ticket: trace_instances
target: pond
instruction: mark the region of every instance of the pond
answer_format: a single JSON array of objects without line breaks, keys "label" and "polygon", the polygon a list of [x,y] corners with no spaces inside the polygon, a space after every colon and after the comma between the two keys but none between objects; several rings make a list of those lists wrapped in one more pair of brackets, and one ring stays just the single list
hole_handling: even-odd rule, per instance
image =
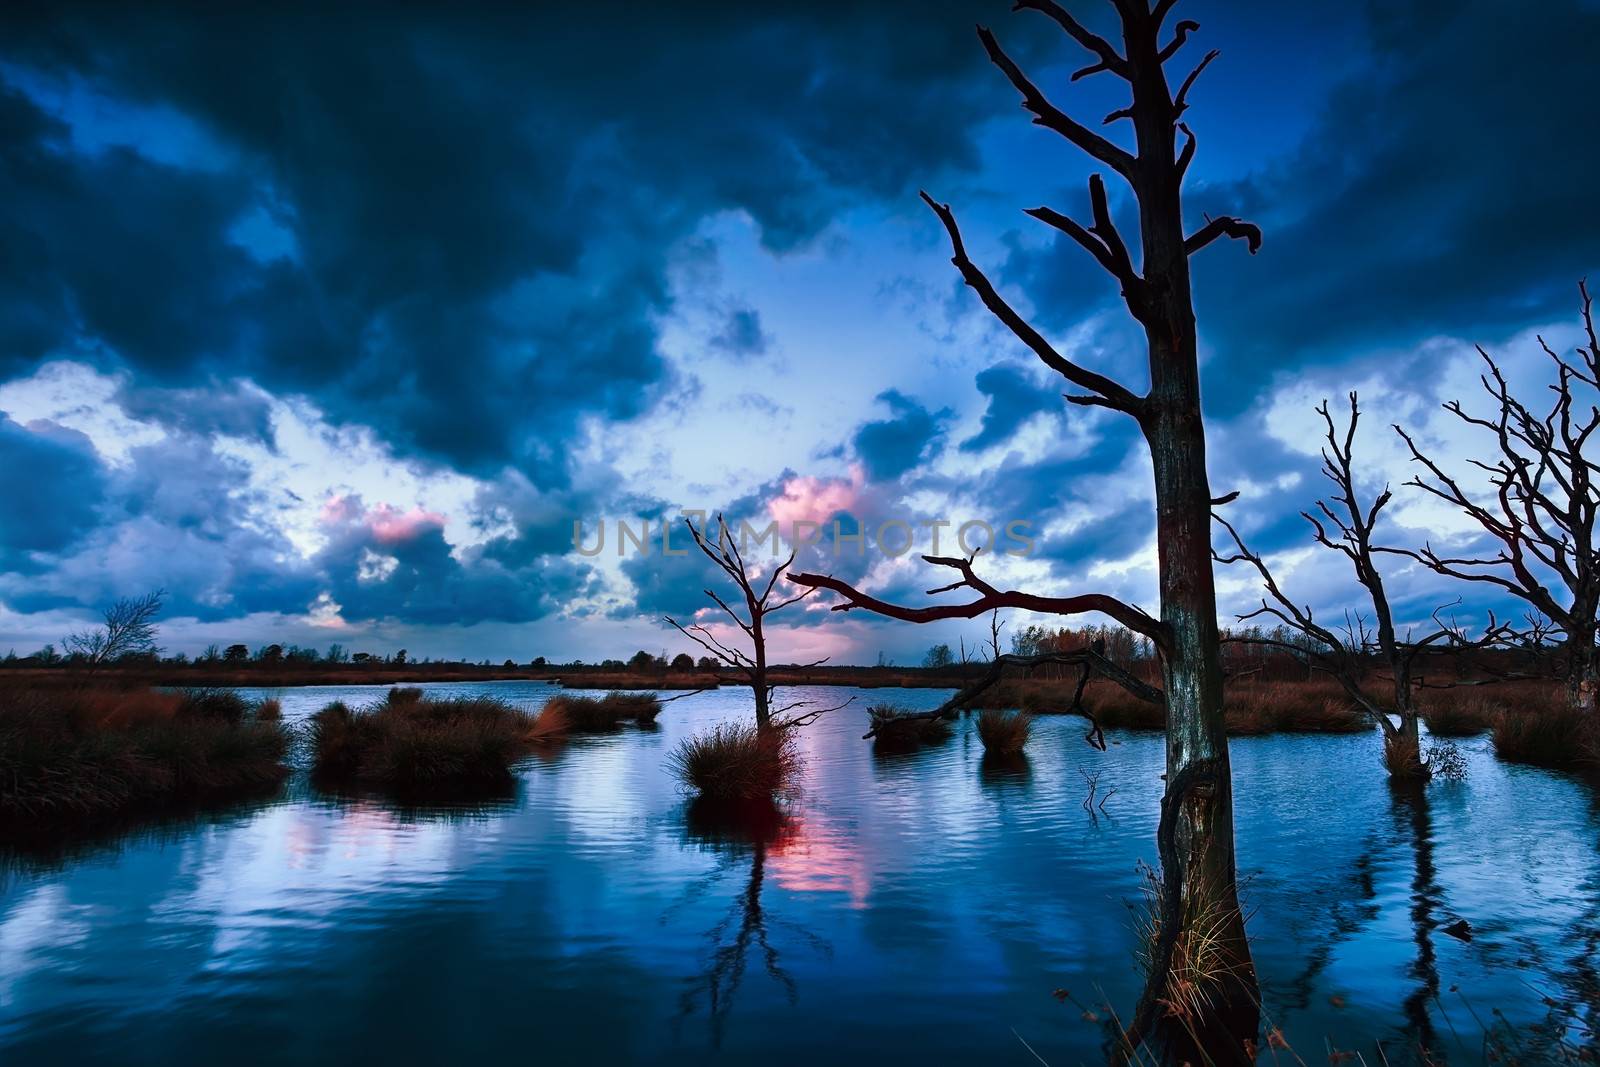
[{"label": "pond", "polygon": [[[870,703],[934,707],[948,691],[825,689],[814,696],[857,701],[803,732],[804,779],[784,824],[755,839],[695,821],[664,764],[679,739],[720,720],[749,715],[748,692],[728,688],[669,702],[657,728],[573,741],[524,765],[514,800],[470,809],[401,810],[380,801],[322,797],[298,774],[274,801],[127,835],[45,862],[8,856],[0,879],[0,1063],[452,1061],[532,1055],[545,1062],[952,1062],[1073,1064],[1100,1061],[1105,1002],[1126,1013],[1136,1000],[1135,926],[1158,813],[1163,746],[1157,734],[1112,734],[1109,752],[1089,748],[1077,718],[1039,719],[1024,764],[990,765],[966,717],[951,741],[904,756],[879,757],[861,737]],[[1553,1042],[1586,1043],[1600,940],[1600,817],[1589,789],[1568,777],[1497,763],[1483,738],[1465,741],[1466,780],[1433,783],[1422,796],[1392,793],[1380,768],[1377,735],[1243,737],[1232,742],[1244,898],[1269,1019],[1306,1062],[1326,1062],[1329,1047],[1361,1050],[1367,1064],[1412,1062],[1420,1038],[1453,1063],[1484,1063],[1485,1029],[1513,1029],[1530,1062],[1544,1062]],[[355,705],[382,696],[383,688],[316,687],[275,691],[292,723],[337,697]],[[423,687],[500,696],[532,709],[558,690],[542,683],[498,682]],[[1084,808],[1092,777],[1104,807]]]}]

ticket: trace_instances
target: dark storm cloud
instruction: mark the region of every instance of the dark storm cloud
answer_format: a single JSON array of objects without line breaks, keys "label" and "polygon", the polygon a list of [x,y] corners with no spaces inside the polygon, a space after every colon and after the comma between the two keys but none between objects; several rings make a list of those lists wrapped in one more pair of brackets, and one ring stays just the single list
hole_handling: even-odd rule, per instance
[{"label": "dark storm cloud", "polygon": [[[1192,207],[1242,212],[1262,223],[1267,238],[1256,260],[1221,263],[1225,250],[1209,249],[1197,267],[1197,302],[1203,335],[1217,351],[1222,374],[1289,365],[1367,345],[1411,341],[1440,332],[1487,341],[1526,325],[1571,312],[1575,279],[1600,265],[1600,214],[1594,207],[1592,169],[1585,156],[1600,139],[1600,111],[1593,106],[1592,50],[1600,35],[1600,9],[1574,0],[1556,0],[1512,17],[1504,4],[1482,0],[1466,3],[1418,2],[1369,6],[1371,58],[1335,93],[1300,151],[1262,174],[1191,197]],[[1252,390],[1239,388],[1218,399],[1235,407],[1248,401]],[[1537,35],[1536,53],[1529,55],[1523,31]]]},{"label": "dark storm cloud", "polygon": [[525,622],[543,617],[587,590],[592,574],[579,560],[547,557],[521,567],[509,567],[472,549],[457,557],[445,536],[441,517],[382,509],[364,510],[359,499],[345,498],[327,525],[329,544],[313,559],[344,619],[351,621],[394,618],[420,624],[469,624],[486,621]]},{"label": "dark storm cloud", "polygon": [[[901,195],[912,177],[976,162],[968,128],[1000,102],[965,18],[928,6],[699,5],[654,8],[614,5],[463,12],[235,9],[198,19],[181,9],[16,8],[6,18],[0,58],[28,86],[73,78],[121,107],[170,110],[206,131],[204,160],[157,161],[131,147],[78,151],[69,130],[75,115],[48,115],[13,84],[0,97],[0,281],[0,334],[12,374],[51,350],[104,349],[144,373],[182,385],[197,373],[246,374],[272,388],[311,393],[333,416],[371,423],[396,445],[483,472],[515,461],[553,481],[563,474],[562,446],[583,414],[625,421],[650,407],[672,376],[656,345],[655,320],[670,302],[663,276],[669,247],[709,215],[729,208],[747,211],[770,249],[796,248],[860,197]],[[747,350],[762,338],[753,318],[729,335]]]},{"label": "dark storm cloud", "polygon": [[126,466],[106,468],[98,456],[86,451],[69,484],[102,497],[89,525],[69,540],[50,546],[46,565],[24,579],[16,573],[0,576],[0,594],[11,607],[26,612],[66,606],[102,606],[114,598],[164,587],[168,592],[167,613],[214,620],[257,611],[304,612],[317,594],[317,581],[287,540],[258,521],[247,472],[239,462],[219,456],[205,438],[171,438],[130,449]]},{"label": "dark storm cloud", "polygon": [[917,467],[937,453],[942,444],[946,425],[953,413],[947,408],[934,412],[897,390],[889,389],[878,395],[875,400],[889,408],[889,419],[866,422],[856,430],[852,439],[853,448],[870,478],[876,481],[894,480]]},{"label": "dark storm cloud", "polygon": [[59,552],[70,547],[100,523],[99,508],[104,496],[104,473],[91,443],[83,434],[50,423],[36,422],[24,428],[0,412],[0,496],[6,503],[0,510],[0,567],[25,571],[33,568],[29,554]]},{"label": "dark storm cloud", "polygon": [[1043,412],[1060,410],[1065,402],[1040,377],[1018,363],[1002,363],[980,372],[975,379],[977,390],[987,398],[987,404],[978,433],[960,443],[961,452],[976,452],[1005,443],[1011,439],[1033,415]]}]

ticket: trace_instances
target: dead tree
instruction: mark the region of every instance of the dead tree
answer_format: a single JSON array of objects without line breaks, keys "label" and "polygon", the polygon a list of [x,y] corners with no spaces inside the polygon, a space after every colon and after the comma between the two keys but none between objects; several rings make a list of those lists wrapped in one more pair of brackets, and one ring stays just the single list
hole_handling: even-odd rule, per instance
[{"label": "dead tree", "polygon": [[1543,416],[1513,394],[1498,364],[1482,347],[1478,349],[1487,369],[1479,378],[1496,411],[1487,419],[1469,414],[1457,400],[1443,406],[1459,420],[1492,436],[1494,452],[1489,460],[1471,462],[1488,476],[1489,490],[1480,494],[1465,487],[1425,453],[1402,427],[1394,427],[1426,473],[1407,482],[1453,506],[1478,526],[1491,542],[1490,554],[1461,557],[1441,555],[1428,545],[1421,550],[1395,550],[1436,572],[1460,580],[1490,585],[1522,600],[1555,624],[1564,637],[1569,702],[1576,710],[1593,711],[1600,672],[1596,654],[1597,611],[1600,607],[1600,546],[1596,540],[1596,519],[1600,506],[1596,460],[1585,452],[1600,425],[1600,353],[1587,286],[1579,283],[1586,342],[1575,349],[1577,362],[1561,357],[1540,337],[1540,347],[1555,364],[1554,400]]},{"label": "dead tree", "polygon": [[[1359,419],[1358,394],[1349,393],[1350,415],[1341,434],[1325,401],[1316,409],[1325,424],[1322,474],[1336,489],[1330,501],[1318,499],[1313,511],[1300,512],[1311,526],[1315,543],[1346,557],[1371,609],[1374,625],[1369,627],[1363,613],[1347,614],[1342,628],[1319,623],[1312,609],[1288,597],[1262,557],[1249,549],[1236,528],[1218,513],[1214,517],[1230,536],[1236,549],[1231,555],[1214,554],[1221,564],[1246,563],[1256,570],[1267,593],[1259,608],[1237,616],[1241,622],[1269,616],[1308,640],[1291,642],[1271,637],[1237,638],[1243,642],[1282,648],[1307,656],[1310,665],[1335,679],[1351,699],[1384,731],[1390,772],[1402,777],[1426,777],[1429,771],[1420,758],[1420,734],[1414,694],[1420,683],[1415,667],[1429,655],[1490,647],[1505,638],[1510,628],[1497,624],[1491,612],[1485,633],[1469,639],[1461,628],[1433,613],[1436,629],[1422,637],[1400,636],[1376,556],[1390,550],[1375,543],[1374,532],[1382,512],[1393,497],[1387,486],[1365,505],[1356,487],[1353,447]],[[1385,673],[1374,677],[1374,661]]]},{"label": "dead tree", "polygon": [[[1257,227],[1232,217],[1213,218],[1191,233],[1184,228],[1181,183],[1195,153],[1196,137],[1183,119],[1196,78],[1218,53],[1208,52],[1172,91],[1165,68],[1198,25],[1184,19],[1163,42],[1162,27],[1176,0],[1113,0],[1121,23],[1121,47],[1090,31],[1054,0],[1019,0],[1015,7],[1044,13],[1094,57],[1073,79],[1106,72],[1131,88],[1131,103],[1105,117],[1107,126],[1127,119],[1133,130],[1132,152],[1092,130],[1056,107],[1001,47],[987,27],[977,33],[989,57],[1015,87],[1036,124],[1055,132],[1126,182],[1137,201],[1140,231],[1137,261],[1113,221],[1102,175],[1088,180],[1092,217],[1087,225],[1045,206],[1027,212],[1084,248],[1112,277],[1147,340],[1150,389],[1142,395],[1062,354],[1007,301],[969,255],[951,207],[921,194],[947,231],[956,268],[989,311],[1044,363],[1076,387],[1068,402],[1118,411],[1138,421],[1153,463],[1161,606],[1159,620],[1111,596],[1092,593],[1058,597],[999,590],[977,577],[968,559],[930,558],[961,576],[937,592],[969,589],[977,596],[966,603],[913,608],[886,603],[826,575],[796,574],[794,581],[841,594],[840,609],[858,608],[913,622],[972,617],[1005,606],[1062,615],[1099,611],[1151,641],[1161,654],[1167,707],[1167,777],[1157,841],[1163,878],[1149,980],[1137,1011],[1121,1042],[1126,1055],[1147,1037],[1156,1037],[1171,1056],[1225,1063],[1245,1061],[1259,1025],[1258,989],[1236,893],[1231,777],[1222,709],[1222,679],[1210,542],[1211,491],[1207,474],[1189,258],[1222,237],[1244,240],[1253,253],[1262,238]],[[1178,1019],[1167,978],[1197,946],[1191,932],[1203,921],[1215,935],[1203,1006]]]},{"label": "dead tree", "polygon": [[[685,627],[669,615],[665,621],[711,653],[725,667],[740,675],[752,691],[757,725],[760,730],[808,725],[820,716],[848,705],[850,701],[824,708],[814,708],[811,701],[796,701],[774,708],[776,686],[769,681],[765,626],[767,617],[808,597],[814,590],[774,601],[773,594],[778,581],[793,563],[794,553],[767,574],[763,580],[748,567],[736,540],[722,515],[716,516],[717,535],[713,541],[687,517],[684,521],[700,551],[734,581],[745,604],[743,616],[716,592],[708,587],[703,591],[747,636],[751,650],[746,651],[717,637],[706,625],[695,623]],[[801,671],[827,663],[826,658],[796,666]]]},{"label": "dead tree", "polygon": [[140,596],[120,598],[104,611],[102,627],[69,635],[62,641],[69,656],[93,669],[128,655],[153,654],[159,651],[156,644],[157,629],[155,621],[163,606],[166,590],[158,589]]}]

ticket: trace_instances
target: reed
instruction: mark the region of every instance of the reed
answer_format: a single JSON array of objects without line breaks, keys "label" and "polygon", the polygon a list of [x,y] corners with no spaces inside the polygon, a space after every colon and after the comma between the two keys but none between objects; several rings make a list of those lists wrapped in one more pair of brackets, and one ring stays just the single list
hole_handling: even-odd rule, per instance
[{"label": "reed", "polygon": [[1015,712],[996,709],[985,709],[978,716],[976,730],[987,754],[1000,756],[1013,755],[1021,752],[1030,737],[1033,717],[1025,712]]},{"label": "reed", "polygon": [[0,834],[30,831],[58,823],[154,813],[165,807],[216,800],[278,784],[287,773],[288,736],[280,724],[251,715],[244,701],[237,717],[232,702],[144,690],[77,689],[21,690],[0,693]]},{"label": "reed", "polygon": [[526,753],[535,720],[505,702],[489,698],[454,699],[403,698],[355,711],[336,701],[312,716],[313,775],[323,786],[371,788],[416,797],[505,790],[513,784],[512,765]]},{"label": "reed", "polygon": [[792,730],[779,728],[762,730],[749,723],[723,723],[709,731],[684,739],[669,757],[669,766],[682,783],[694,791],[702,800],[722,803],[768,800],[788,786],[799,767],[800,761]]},{"label": "reed", "polygon": [[570,731],[587,733],[612,731],[629,722],[642,726],[652,725],[662,710],[662,703],[655,693],[643,693],[614,691],[601,698],[596,698],[563,693],[551,698],[545,706],[563,717]]}]

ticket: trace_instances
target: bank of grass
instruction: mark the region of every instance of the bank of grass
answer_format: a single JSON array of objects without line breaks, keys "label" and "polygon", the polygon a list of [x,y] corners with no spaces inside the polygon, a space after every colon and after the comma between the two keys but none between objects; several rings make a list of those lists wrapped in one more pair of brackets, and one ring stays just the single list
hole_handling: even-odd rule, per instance
[{"label": "bank of grass", "polygon": [[987,708],[978,713],[976,731],[987,754],[997,756],[1014,756],[1022,751],[1031,734],[1033,716],[1026,712]]},{"label": "bank of grass", "polygon": [[210,689],[172,692],[75,686],[0,690],[0,837],[26,836],[66,825],[160,816],[164,811],[255,795],[280,783],[287,773],[288,734],[279,723],[231,691]]},{"label": "bank of grass", "polygon": [[1541,707],[1526,704],[1501,711],[1492,724],[1492,742],[1495,753],[1502,760],[1558,770],[1594,770],[1600,767],[1600,730],[1595,725],[1594,714],[1571,710],[1558,699]]},{"label": "bank of grass", "polygon": [[937,744],[947,740],[954,735],[954,722],[946,717],[931,718],[919,717],[920,713],[897,705],[879,704],[868,708],[869,723],[873,733],[875,751],[893,753],[911,751],[923,746]]},{"label": "bank of grass", "polygon": [[493,698],[438,699],[425,696],[420,691],[396,689],[381,703],[354,710],[339,701],[329,704],[310,719],[314,779],[320,786],[341,789],[370,789],[410,799],[503,793],[514,787],[512,767],[539,739],[538,720],[509,704]]},{"label": "bank of grass", "polygon": [[652,726],[662,710],[662,702],[655,693],[647,693],[614,691],[599,699],[562,693],[553,697],[545,704],[545,712],[559,718],[570,732],[589,733],[613,731],[630,722],[639,726]]},{"label": "bank of grass", "polygon": [[680,781],[702,800],[719,804],[768,801],[790,784],[801,763],[792,729],[779,728],[760,730],[752,723],[729,722],[685,739],[668,757],[669,767]]}]

